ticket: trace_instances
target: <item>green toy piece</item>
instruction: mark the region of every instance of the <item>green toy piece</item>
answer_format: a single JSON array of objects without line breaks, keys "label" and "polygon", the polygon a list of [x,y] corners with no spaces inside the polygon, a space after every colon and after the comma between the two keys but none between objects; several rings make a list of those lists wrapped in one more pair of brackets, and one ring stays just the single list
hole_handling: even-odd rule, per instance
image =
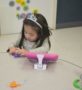
[{"label": "green toy piece", "polygon": [[79,81],[81,80],[77,79],[75,81],[74,79],[73,85],[74,87],[80,90],[82,90],[81,86],[80,88],[80,84]]}]

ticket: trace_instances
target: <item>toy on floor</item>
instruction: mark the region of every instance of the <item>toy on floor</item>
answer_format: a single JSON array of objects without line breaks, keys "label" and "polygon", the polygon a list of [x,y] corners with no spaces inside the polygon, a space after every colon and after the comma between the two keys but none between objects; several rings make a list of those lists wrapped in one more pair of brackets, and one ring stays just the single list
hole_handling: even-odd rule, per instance
[{"label": "toy on floor", "polygon": [[[47,62],[54,62],[58,59],[58,55],[53,53],[54,54],[44,53],[37,53],[33,52],[29,52],[25,54],[24,57],[28,57],[26,58],[33,60],[37,60],[39,62],[35,64],[34,65],[34,69],[45,70],[46,70],[47,64],[48,63],[43,64],[43,63],[46,59]],[[14,57],[20,57],[20,55],[14,54]]]},{"label": "toy on floor", "polygon": [[81,74],[80,79],[78,79],[74,80],[73,85],[74,87],[80,90],[82,90],[82,76]]},{"label": "toy on floor", "polygon": [[58,55],[53,53],[54,54],[48,53],[38,53],[32,52],[28,52],[23,56],[22,56],[19,54],[17,54],[13,53],[12,55],[17,58],[20,57],[27,57],[29,59],[33,60],[37,60],[39,62],[36,64],[34,64],[34,69],[46,70],[47,64],[45,64],[47,63],[43,64],[44,61],[50,62],[54,62],[58,59]]},{"label": "toy on floor", "polygon": [[75,88],[80,89],[79,79],[75,79],[77,80],[74,80],[73,85]]},{"label": "toy on floor", "polygon": [[13,81],[9,83],[9,87],[13,89],[14,89],[21,86],[21,84],[19,84],[15,81]]},{"label": "toy on floor", "polygon": [[42,59],[45,59],[49,61],[53,61],[58,59],[58,55],[53,53],[54,54],[50,53],[40,53],[30,52],[25,55],[25,56],[30,59],[37,59],[37,55],[43,55],[45,57]]},{"label": "toy on floor", "polygon": [[12,55],[16,58],[23,57],[19,54],[17,54],[13,53]]},{"label": "toy on floor", "polygon": [[34,60],[38,60],[38,63],[34,64],[34,69],[45,70],[46,70],[47,64],[45,63],[44,65],[43,63],[45,59],[47,62],[53,62],[57,60],[58,59],[58,55],[56,54],[42,53],[38,53],[30,52],[25,55],[28,59]]}]

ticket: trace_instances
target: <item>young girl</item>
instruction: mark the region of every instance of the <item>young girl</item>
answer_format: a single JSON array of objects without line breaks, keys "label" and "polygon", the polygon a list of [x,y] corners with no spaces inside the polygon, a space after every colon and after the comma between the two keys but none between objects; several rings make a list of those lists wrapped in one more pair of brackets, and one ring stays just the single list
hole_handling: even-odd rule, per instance
[{"label": "young girl", "polygon": [[51,46],[50,40],[49,39],[50,33],[48,24],[44,16],[40,14],[34,13],[36,14],[30,13],[28,14],[27,15],[25,19],[24,18],[22,30],[21,37],[16,44],[12,47],[8,49],[8,50],[10,54],[15,53],[22,55],[23,55],[28,52],[30,51],[33,52],[38,52],[47,53],[49,50]]}]

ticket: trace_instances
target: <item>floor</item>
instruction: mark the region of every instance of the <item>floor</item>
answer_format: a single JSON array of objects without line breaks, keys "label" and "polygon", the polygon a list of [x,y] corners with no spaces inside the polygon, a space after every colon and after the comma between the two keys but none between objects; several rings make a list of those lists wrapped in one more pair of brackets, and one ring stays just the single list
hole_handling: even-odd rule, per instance
[{"label": "floor", "polygon": [[2,35],[0,38],[0,89],[3,90],[12,90],[12,88],[9,87],[9,83],[13,81],[15,81],[19,84],[21,84],[21,86],[13,89],[17,90],[79,90],[81,89],[76,89],[73,85],[74,80],[79,79],[79,78],[82,73],[82,30],[78,27],[74,29],[73,28],[63,29],[58,30],[54,31],[53,32],[52,30],[53,34],[51,38],[52,43],[52,47],[50,51],[50,52],[54,52],[58,54],[59,56],[59,58],[57,62],[56,63],[52,63],[48,64],[47,70],[43,71],[39,70],[34,70],[33,67],[33,63],[28,60],[27,59],[22,57],[23,58],[15,58],[10,55],[7,53],[6,52],[7,48],[17,39],[18,35],[19,34],[7,35]]}]

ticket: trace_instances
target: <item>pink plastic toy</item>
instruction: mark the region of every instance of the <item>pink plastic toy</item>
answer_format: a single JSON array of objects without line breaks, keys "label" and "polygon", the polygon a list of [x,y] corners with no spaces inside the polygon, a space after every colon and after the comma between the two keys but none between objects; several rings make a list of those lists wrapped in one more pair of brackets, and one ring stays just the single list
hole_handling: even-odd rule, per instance
[{"label": "pink plastic toy", "polygon": [[[33,61],[37,60],[38,61],[35,65],[34,63],[34,69],[45,70],[46,70],[47,63],[43,64],[43,63],[46,59],[47,62],[54,62],[58,60],[58,55],[53,53],[54,54],[46,53],[38,53],[32,52],[28,52],[23,56],[26,57],[29,59],[33,60]],[[14,57],[21,57],[21,55],[17,54],[13,54]]]},{"label": "pink plastic toy", "polygon": [[38,54],[43,55],[44,55],[44,58],[43,59],[50,61],[56,61],[58,59],[58,55],[53,53],[54,54],[44,53],[40,53],[30,52],[26,54],[26,57],[30,59],[34,59],[32,60],[37,59],[38,59],[37,56]]},{"label": "pink plastic toy", "polygon": [[34,60],[36,60],[39,61],[35,64],[34,65],[34,69],[45,70],[46,70],[47,64],[48,63],[43,64],[43,63],[45,59],[47,62],[53,62],[57,60],[58,59],[58,55],[56,54],[42,53],[38,53],[30,52],[25,55],[28,59]]}]

